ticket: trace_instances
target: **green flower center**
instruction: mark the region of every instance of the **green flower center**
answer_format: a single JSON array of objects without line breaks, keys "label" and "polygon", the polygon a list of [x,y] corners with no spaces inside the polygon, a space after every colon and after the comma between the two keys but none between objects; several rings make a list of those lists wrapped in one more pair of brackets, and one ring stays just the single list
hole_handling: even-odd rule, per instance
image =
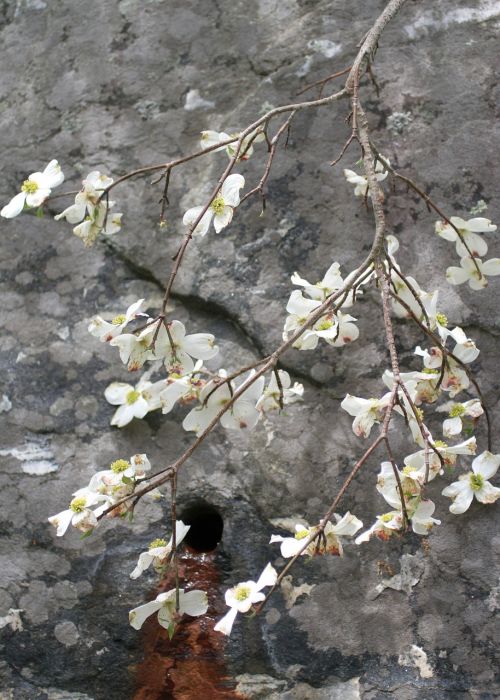
[{"label": "green flower center", "polygon": [[237,601],[241,601],[240,602],[245,600],[250,596],[251,590],[248,586],[238,586],[235,591],[234,597],[235,597]]},{"label": "green flower center", "polygon": [[439,370],[431,368],[423,368],[421,371],[426,374],[439,374]]},{"label": "green flower center", "polygon": [[135,390],[131,390],[133,391],[128,392],[126,396],[126,403],[130,405],[134,403],[138,400],[141,395],[141,393]]},{"label": "green flower center", "polygon": [[24,181],[21,190],[27,194],[33,194],[39,189],[39,185],[35,182],[28,179]]},{"label": "green flower center", "polygon": [[70,506],[69,507],[73,512],[78,513],[82,513],[86,506],[86,498],[84,497],[77,497],[70,502]]},{"label": "green flower center", "polygon": [[424,420],[424,413],[422,409],[420,408],[415,408],[415,413],[419,420],[422,421]]},{"label": "green flower center", "polygon": [[470,476],[470,486],[473,491],[478,491],[482,488],[484,483],[484,479],[482,475],[473,473],[471,473]]},{"label": "green flower center", "polygon": [[446,315],[440,312],[439,311],[436,315],[436,320],[439,325],[446,327],[448,323],[448,320]]},{"label": "green flower center", "polygon": [[334,326],[333,322],[329,320],[325,319],[318,324],[317,329],[321,331],[328,330]]},{"label": "green flower center", "polygon": [[218,215],[222,214],[225,204],[224,199],[221,194],[218,194],[212,202],[210,206],[210,207],[215,214]]},{"label": "green flower center", "polygon": [[448,447],[448,444],[445,442],[440,440],[436,440],[434,443],[434,447],[438,449],[444,449]]},{"label": "green flower center", "polygon": [[121,473],[125,471],[130,467],[130,463],[124,459],[120,459],[115,461],[110,465],[110,469],[115,473]]},{"label": "green flower center", "polygon": [[300,540],[305,538],[309,536],[309,530],[305,529],[298,531],[294,534],[295,539]]},{"label": "green flower center", "polygon": [[152,549],[162,547],[166,547],[167,543],[165,539],[158,538],[154,540],[149,544],[148,549]]},{"label": "green flower center", "polygon": [[123,324],[126,320],[126,316],[124,315],[119,315],[112,319],[111,323],[114,325],[119,325]]},{"label": "green flower center", "polygon": [[458,403],[452,406],[449,412],[449,416],[453,418],[455,417],[459,417],[465,414],[465,409],[463,405]]},{"label": "green flower center", "polygon": [[393,518],[393,513],[385,513],[379,517],[379,521],[380,520],[384,523],[390,522]]}]

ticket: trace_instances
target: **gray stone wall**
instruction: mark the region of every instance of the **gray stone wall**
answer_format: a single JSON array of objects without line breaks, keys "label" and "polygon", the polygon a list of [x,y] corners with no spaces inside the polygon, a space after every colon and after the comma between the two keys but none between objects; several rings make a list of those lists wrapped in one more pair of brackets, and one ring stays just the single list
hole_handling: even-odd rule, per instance
[{"label": "gray stone wall", "polygon": [[[127,183],[116,192],[117,209],[124,212],[123,233],[86,250],[65,223],[25,216],[1,223],[2,393],[10,400],[3,404],[0,531],[0,618],[11,608],[22,610],[23,631],[3,627],[0,696],[4,700],[120,700],[134,697],[138,667],[144,654],[143,637],[127,626],[127,611],[154,593],[153,576],[130,582],[128,575],[142,546],[161,533],[168,506],[144,501],[133,525],[106,523],[84,542],[74,533],[58,540],[45,519],[65,507],[72,491],[112,460],[145,450],[158,468],[180,453],[192,440],[179,428],[181,411],[162,417],[154,414],[119,431],[108,426],[113,411],[101,395],[109,381],[128,379],[114,350],[92,340],[86,330],[89,317],[107,309],[120,311],[142,295],[155,310],[182,231],[181,214],[208,192],[225,161],[218,154],[174,173],[167,229],[157,227],[159,193],[146,178]],[[0,77],[1,202],[7,202],[24,178],[54,157],[61,161],[70,189],[95,167],[115,177],[131,168],[190,152],[203,128],[238,129],[270,107],[288,102],[303,84],[349,65],[359,42],[385,3],[335,0],[125,0],[95,1],[5,0],[0,3],[2,69]],[[345,557],[296,564],[289,587],[276,595],[261,618],[240,622],[229,642],[215,651],[241,696],[251,698],[488,700],[499,697],[494,617],[498,606],[498,510],[474,505],[463,517],[452,516],[441,498],[438,515],[443,521],[424,546],[418,537],[347,548]],[[348,134],[344,103],[295,117],[288,150],[279,154],[270,180],[268,207],[262,219],[258,202],[244,204],[231,227],[192,244],[174,291],[175,316],[196,330],[211,330],[220,341],[221,361],[229,370],[260,356],[279,342],[293,270],[316,280],[335,258],[349,271],[364,255],[373,231],[371,214],[354,197],[341,172],[360,157],[354,147],[336,169],[329,166]],[[368,292],[353,312],[360,319],[361,339],[350,349],[287,354],[283,365],[305,384],[305,399],[275,422],[272,440],[260,429],[245,440],[219,429],[186,466],[180,478],[181,508],[193,494],[219,507],[225,522],[224,538],[212,562],[219,576],[212,616],[220,616],[224,587],[251,576],[275,554],[267,545],[273,518],[295,514],[313,521],[323,513],[362,447],[339,404],[346,392],[379,395],[381,374],[387,363],[376,296]],[[362,88],[375,143],[400,169],[424,184],[449,215],[465,215],[481,199],[489,205],[485,215],[500,223],[494,125],[500,8],[495,0],[411,1],[385,31],[375,60],[380,99],[369,84]],[[403,263],[426,288],[442,289],[443,311],[475,338],[482,352],[475,365],[497,428],[498,378],[498,281],[493,278],[487,293],[447,287],[442,272],[455,261],[453,247],[433,234],[434,216],[399,186],[386,194],[389,226],[401,238]],[[368,521],[383,507],[373,488],[379,463],[370,462],[343,504]],[[415,366],[411,350],[423,339],[406,324],[397,323],[398,345],[406,368]],[[244,168],[248,184],[259,179],[262,161],[255,156]],[[170,688],[155,697],[198,698],[198,691]]]}]

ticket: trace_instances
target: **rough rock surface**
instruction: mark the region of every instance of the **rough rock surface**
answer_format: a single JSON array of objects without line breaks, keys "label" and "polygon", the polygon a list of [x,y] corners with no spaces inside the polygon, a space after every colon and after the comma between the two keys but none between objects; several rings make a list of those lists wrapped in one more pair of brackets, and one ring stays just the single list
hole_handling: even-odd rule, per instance
[{"label": "rough rock surface", "polygon": [[[74,533],[58,540],[45,519],[65,507],[72,491],[114,459],[145,450],[155,465],[164,465],[192,441],[179,428],[179,414],[153,415],[120,431],[108,427],[112,411],[101,394],[109,381],[127,378],[112,348],[104,348],[86,334],[87,319],[100,310],[120,311],[142,295],[154,310],[182,231],[181,217],[186,208],[201,202],[226,160],[220,153],[174,173],[167,230],[157,228],[158,193],[146,178],[127,183],[115,193],[125,226],[117,238],[86,250],[65,223],[26,216],[2,223],[2,387],[2,455],[0,503],[0,617],[21,609],[22,630],[2,627],[1,700],[117,700],[160,697],[198,698],[188,680],[157,695],[136,694],[136,670],[143,656],[142,637],[127,625],[127,611],[154,591],[153,575],[131,582],[127,577],[142,546],[161,534],[166,505],[144,501],[132,525],[108,523],[84,542]],[[116,176],[134,167],[191,152],[202,128],[237,129],[269,107],[288,102],[303,84],[349,65],[357,44],[385,3],[381,0],[203,0],[111,0],[107,2],[4,0],[0,5],[3,70],[0,76],[2,172],[1,201],[5,203],[25,177],[55,156],[62,163],[70,190],[93,167]],[[498,607],[498,509],[474,505],[462,518],[449,514],[443,498],[438,506],[443,525],[433,531],[424,550],[419,537],[347,548],[346,558],[297,564],[289,587],[275,597],[263,617],[240,623],[222,651],[226,672],[239,697],[283,699],[492,700],[500,695],[494,616]],[[347,135],[344,104],[295,117],[288,150],[280,154],[270,179],[268,209],[262,219],[256,200],[243,205],[230,229],[192,244],[175,290],[175,313],[191,328],[210,329],[220,341],[224,366],[235,369],[279,342],[292,271],[316,280],[334,258],[348,271],[364,254],[372,233],[371,215],[354,199],[340,167],[329,168]],[[500,9],[494,0],[410,2],[385,31],[375,60],[381,99],[369,85],[363,89],[375,140],[383,153],[422,183],[447,212],[464,215],[482,199],[489,205],[485,215],[499,223],[500,209],[495,190],[493,132]],[[217,507],[225,520],[224,538],[215,556],[220,598],[225,586],[252,575],[277,553],[267,546],[272,518],[299,514],[312,522],[322,514],[361,448],[338,404],[347,391],[377,396],[386,359],[375,296],[368,294],[358,304],[362,339],[348,352],[289,353],[283,363],[305,382],[305,400],[275,422],[270,443],[262,429],[244,440],[219,430],[186,466],[180,479],[181,507],[194,493]],[[442,289],[444,312],[476,339],[482,352],[476,366],[498,429],[498,280],[482,293],[446,286],[442,272],[454,257],[453,247],[433,234],[434,218],[416,198],[399,189],[386,195],[390,226],[401,238],[404,262],[425,287]],[[383,506],[373,490],[375,459],[360,476],[343,505],[370,520]],[[398,347],[410,367],[418,333],[398,323]],[[418,583],[396,590],[385,585],[403,565],[418,573]],[[262,161],[256,157],[244,168],[249,183],[258,178]],[[293,587],[305,585],[300,596],[287,610]],[[352,148],[342,166],[353,167],[358,155]],[[230,697],[214,689],[204,697]]]}]

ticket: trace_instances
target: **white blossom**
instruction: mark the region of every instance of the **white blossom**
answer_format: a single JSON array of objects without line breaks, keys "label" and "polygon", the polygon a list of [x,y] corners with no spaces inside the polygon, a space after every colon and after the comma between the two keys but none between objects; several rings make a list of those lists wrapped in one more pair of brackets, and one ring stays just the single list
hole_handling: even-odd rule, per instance
[{"label": "white blossom", "polygon": [[111,420],[110,424],[120,428],[125,426],[135,418],[142,419],[149,412],[157,409],[161,407],[161,401],[158,395],[155,395],[149,391],[152,386],[151,382],[143,378],[134,386],[121,382],[113,382],[106,389],[104,393],[106,399],[109,403],[118,407]]},{"label": "white blossom", "polygon": [[492,276],[500,275],[500,258],[493,258],[484,262],[480,258],[463,257],[460,261],[460,267],[450,266],[446,271],[446,278],[449,283],[453,285],[459,285],[467,281],[471,289],[478,290],[485,288],[488,284],[487,277]]},{"label": "white blossom", "polygon": [[214,629],[226,635],[229,635],[238,612],[244,613],[249,611],[253,604],[265,600],[265,595],[261,592],[263,588],[274,585],[277,580],[277,571],[268,563],[257,582],[251,580],[239,583],[234,587],[226,591],[225,596],[226,605],[230,608],[229,612],[218,622]]},{"label": "white blossom", "polygon": [[107,322],[100,316],[96,316],[92,318],[88,327],[88,331],[94,336],[99,338],[103,342],[109,342],[115,337],[121,334],[122,330],[137,316],[145,316],[145,314],[140,313],[139,310],[145,300],[141,299],[129,306],[125,314],[119,315],[113,318],[111,322]]},{"label": "white blossom", "polygon": [[[70,525],[85,533],[91,532],[97,525],[97,518],[108,506],[110,502],[106,495],[94,492],[87,488],[77,490],[74,494],[68,509],[48,518],[49,522],[57,528],[57,536],[60,537],[64,535]],[[99,503],[102,504],[93,510],[91,508]]]},{"label": "white blossom", "polygon": [[433,526],[441,524],[441,521],[431,516],[433,515],[435,508],[435,504],[430,500],[421,500],[416,508],[410,518],[413,530],[416,534],[423,535],[428,535]]},{"label": "white blossom", "polygon": [[283,370],[278,370],[281,386],[281,391],[274,371],[272,374],[268,385],[264,390],[256,405],[256,409],[264,413],[274,410],[280,409],[280,397],[284,406],[302,399],[304,389],[302,384],[296,382],[291,387],[291,379],[289,373]]},{"label": "white blossom", "polygon": [[463,423],[462,418],[465,416],[476,419],[484,413],[483,408],[479,399],[474,399],[460,403],[451,401],[447,402],[435,409],[440,412],[447,412],[449,416],[443,423],[443,435],[447,438],[452,437],[461,433],[463,428]]},{"label": "white blossom", "polygon": [[[435,450],[429,448],[428,455],[429,468],[428,481],[432,480],[443,471],[441,461],[436,453],[437,451],[442,459],[445,466],[452,467],[455,465],[458,455],[468,455],[475,454],[477,447],[476,438],[472,437],[456,445],[447,445],[447,443],[437,440],[431,442]],[[405,465],[404,473],[423,484],[426,477],[425,448],[405,457],[404,461]]]},{"label": "white blossom", "polygon": [[[158,539],[151,542],[147,550],[140,554],[137,565],[130,575],[130,578],[135,579],[139,577],[152,563],[156,569],[161,567],[172,551],[173,538],[171,537],[169,541]],[[176,532],[176,548],[182,542],[191,526],[184,524],[180,519],[176,523],[175,534]]]},{"label": "white blossom", "polygon": [[[355,185],[354,195],[360,197],[371,196],[366,176],[358,175],[355,171],[348,169],[344,169],[344,175],[348,182]],[[380,182],[386,179],[388,174],[381,162],[377,160],[375,168],[375,178]],[[390,164],[388,157],[383,159]]]},{"label": "white blossom", "polygon": [[[214,335],[207,333],[198,333],[187,335],[185,327],[180,321],[174,320],[168,323],[168,330],[160,319],[160,326],[155,343],[154,352],[154,357],[163,359],[165,366],[169,372],[182,376],[194,370],[195,364],[192,358],[199,360],[207,360],[213,358],[218,352],[218,347],[215,343]],[[155,323],[150,325],[141,336],[144,338],[153,337],[156,331]]]},{"label": "white blossom", "polygon": [[[243,176],[236,174],[232,174],[227,177],[218,193],[203,216],[198,224],[192,232],[193,236],[205,236],[208,231],[213,217],[215,231],[218,233],[231,223],[233,217],[234,209],[240,202],[240,197],[239,190],[244,187],[245,182]],[[190,209],[184,214],[183,223],[187,226],[192,226],[204,209],[201,205]]]},{"label": "white blossom", "polygon": [[[456,243],[456,248],[457,254],[461,257],[466,257],[472,255],[476,257],[482,257],[487,254],[488,247],[484,239],[477,234],[481,233],[494,232],[498,227],[492,224],[490,220],[482,217],[469,219],[468,222],[459,217],[452,216],[449,220],[454,227],[443,221],[436,222],[435,226],[435,230],[438,235],[447,240]],[[464,242],[461,239],[455,228],[459,231]]]},{"label": "white blossom", "polygon": [[341,403],[341,407],[355,418],[352,425],[353,432],[360,437],[368,437],[374,424],[380,422],[383,418],[387,407],[390,401],[391,393],[389,392],[379,399],[372,398],[366,399],[357,397],[347,394]]},{"label": "white blossom", "polygon": [[[239,133],[231,134],[223,132],[219,132],[212,130],[206,130],[201,132],[200,146],[204,149],[218,144],[232,138],[239,139]],[[265,140],[265,134],[261,131],[258,133],[253,132],[244,138],[239,152],[238,161],[244,161],[249,159],[253,152],[253,144]],[[229,158],[233,158],[235,154],[237,141],[214,149],[214,151],[225,151]]]},{"label": "white blossom", "polygon": [[[302,551],[301,555],[313,556],[324,553],[343,556],[342,537],[352,537],[357,531],[363,527],[363,523],[355,516],[348,512],[342,517],[334,513],[336,524],[328,521],[325,525],[322,535],[312,542]],[[277,535],[271,535],[270,543],[280,542],[281,555],[285,558],[289,558],[298,554],[304,545],[304,541],[318,531],[318,526],[309,526],[298,522],[295,526],[295,535],[291,537],[284,537]]]},{"label": "white blossom", "polygon": [[13,218],[22,212],[25,206],[29,208],[39,207],[49,196],[52,190],[64,181],[64,176],[57,160],[51,160],[43,172],[36,172],[29,175],[28,179],[24,181],[21,187],[21,192],[16,195],[8,204],[4,206],[0,212],[1,216],[7,218]]},{"label": "white blossom", "polygon": [[377,517],[375,522],[370,529],[362,533],[355,539],[355,544],[359,545],[360,544],[368,541],[374,536],[381,540],[386,541],[397,532],[401,530],[403,525],[403,517],[401,511],[390,511],[392,512],[385,513]]},{"label": "white blossom", "polygon": [[178,612],[176,609],[176,590],[175,588],[167,592],[160,593],[155,600],[135,608],[129,612],[129,619],[130,625],[135,629],[139,631],[147,618],[153,614],[158,612],[158,621],[161,626],[168,630],[170,639],[174,633],[176,624],[180,616],[186,614],[192,617],[203,615],[207,612],[208,606],[208,601],[207,594],[201,590],[194,590],[186,592],[182,588],[178,590],[179,606]]},{"label": "white blossom", "polygon": [[[354,323],[355,318],[339,311],[335,313],[331,310],[321,317],[294,342],[293,347],[302,350],[316,349],[320,338],[324,339],[327,343],[335,347],[340,347],[358,338],[359,330]],[[289,313],[284,325],[283,339],[287,340],[290,334],[292,334],[306,323],[310,314],[322,304],[319,300],[305,298],[300,290],[294,290],[291,295],[286,308]]]},{"label": "white blossom", "polygon": [[147,392],[159,400],[163,415],[169,413],[178,401],[184,404],[199,398],[200,392],[206,382],[200,376],[199,371],[203,369],[203,360],[198,360],[194,367],[193,371],[181,376],[174,373],[169,375],[166,379],[154,382]]},{"label": "white blossom", "polygon": [[[183,428],[187,431],[195,431],[198,436],[204,431],[221,410],[231,399],[236,389],[233,382],[223,382],[219,379],[210,381],[203,387],[199,397],[200,406],[194,408],[188,413],[183,422]],[[253,429],[257,423],[261,414],[256,406],[264,388],[265,378],[261,376],[235,401],[231,408],[224,413],[221,418],[221,424],[225,429],[245,430]],[[240,386],[244,386],[255,374],[253,369]]]},{"label": "white blossom", "polygon": [[500,498],[500,488],[493,486],[489,481],[496,473],[500,464],[500,455],[485,451],[474,459],[472,463],[472,471],[460,476],[458,481],[452,483],[442,491],[442,495],[454,499],[449,509],[451,513],[458,514],[464,513],[469,507],[475,497],[479,502],[487,504],[492,503]]},{"label": "white blossom", "polygon": [[73,229],[73,233],[82,239],[86,246],[92,246],[99,234],[112,235],[120,230],[122,214],[110,212],[115,203],[101,198],[104,191],[113,183],[112,179],[97,171],[92,171],[83,181],[82,190],[75,196],[75,203],[53,218],[57,220],[64,218],[71,224],[77,224]]}]

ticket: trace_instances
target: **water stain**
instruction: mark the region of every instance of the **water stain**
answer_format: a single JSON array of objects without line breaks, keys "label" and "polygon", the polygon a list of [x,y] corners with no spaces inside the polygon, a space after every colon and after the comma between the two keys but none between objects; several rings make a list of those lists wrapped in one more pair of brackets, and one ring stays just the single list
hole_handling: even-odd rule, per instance
[{"label": "water stain", "polygon": [[[136,677],[137,689],[132,700],[245,700],[243,696],[235,691],[236,682],[228,676],[224,658],[225,637],[212,629],[225,610],[221,609],[220,575],[215,562],[215,552],[201,553],[187,550],[179,555],[179,573],[181,581],[190,581],[185,590],[200,589],[207,591],[210,607],[205,615],[197,618],[183,617],[172,640],[168,639],[167,631],[158,625],[156,616],[152,616],[143,626],[144,661],[136,667]],[[160,583],[154,595],[171,589],[175,586],[173,572],[169,572]]]}]

